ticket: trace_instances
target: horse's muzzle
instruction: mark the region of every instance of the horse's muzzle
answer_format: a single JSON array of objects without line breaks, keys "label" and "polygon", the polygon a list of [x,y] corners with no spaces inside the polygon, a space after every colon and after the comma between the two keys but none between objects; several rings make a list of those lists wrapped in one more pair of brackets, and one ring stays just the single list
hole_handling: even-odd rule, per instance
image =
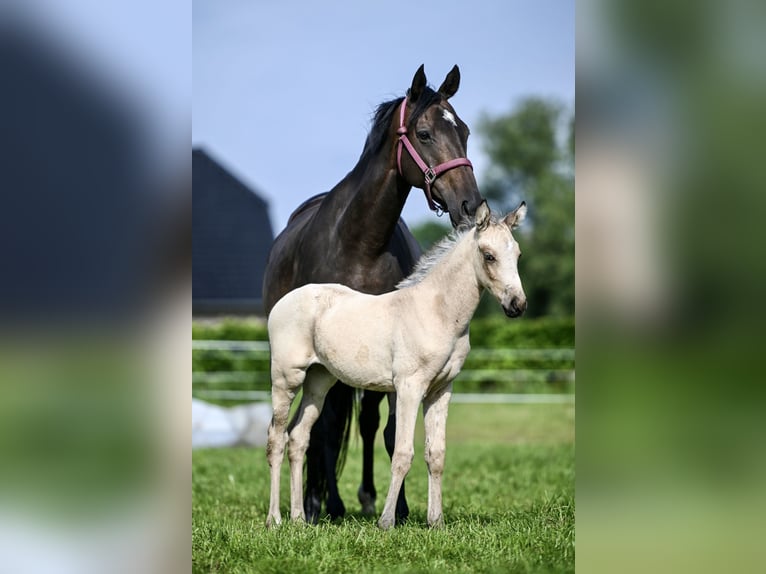
[{"label": "horse's muzzle", "polygon": [[506,315],[511,318],[516,318],[523,314],[526,309],[527,305],[526,299],[521,300],[517,297],[513,297],[509,306],[503,306],[503,309]]}]

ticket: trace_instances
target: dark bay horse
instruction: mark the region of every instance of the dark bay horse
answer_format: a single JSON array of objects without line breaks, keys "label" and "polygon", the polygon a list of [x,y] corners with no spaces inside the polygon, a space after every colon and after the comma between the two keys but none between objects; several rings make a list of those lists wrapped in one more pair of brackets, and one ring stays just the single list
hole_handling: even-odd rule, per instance
[{"label": "dark bay horse", "polygon": [[[362,292],[376,294],[392,291],[400,280],[409,274],[420,255],[420,248],[400,216],[412,186],[423,189],[431,210],[448,213],[453,227],[472,215],[482,201],[470,162],[465,158],[469,130],[448,101],[459,89],[460,71],[455,65],[436,92],[428,86],[422,65],[414,76],[406,96],[379,105],[358,163],[330,192],[310,198],[292,214],[286,227],[275,240],[268,257],[263,290],[265,311],[269,313],[278,300],[289,291],[308,283],[340,283]],[[328,515],[332,518],[344,516],[345,507],[337,491],[337,475],[341,469],[348,440],[355,389],[338,382],[329,392],[319,419],[313,427],[307,455],[307,477],[304,504],[307,520],[317,523],[324,498]],[[379,406],[385,394],[365,390],[359,416],[363,447],[363,475],[358,494],[365,513],[374,514],[376,494],[372,471],[374,438],[380,422]],[[389,420],[384,430],[384,440],[390,457],[394,451],[395,415],[390,408]],[[402,487],[396,509],[397,520],[404,520],[409,513]]]}]

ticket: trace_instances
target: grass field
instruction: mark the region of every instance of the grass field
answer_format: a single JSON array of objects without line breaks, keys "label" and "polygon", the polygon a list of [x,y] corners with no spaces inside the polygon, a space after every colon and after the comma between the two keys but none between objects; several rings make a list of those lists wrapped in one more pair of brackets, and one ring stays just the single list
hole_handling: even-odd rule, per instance
[{"label": "grass field", "polygon": [[[443,484],[445,527],[439,531],[426,527],[427,473],[423,457],[422,414],[418,423],[415,461],[406,482],[411,513],[408,523],[385,533],[377,529],[374,518],[361,516],[356,494],[361,474],[361,441],[353,438],[339,488],[348,510],[347,517],[334,523],[326,521],[315,527],[288,523],[277,529],[264,529],[269,494],[268,471],[264,449],[201,450],[193,452],[193,571],[198,572],[328,572],[332,573],[399,572],[574,572],[574,405],[484,405],[452,404],[447,427],[447,458]],[[379,435],[375,467],[379,512],[389,483],[389,462]],[[282,472],[282,517],[289,516],[287,461]],[[385,416],[385,400],[380,413]]]}]

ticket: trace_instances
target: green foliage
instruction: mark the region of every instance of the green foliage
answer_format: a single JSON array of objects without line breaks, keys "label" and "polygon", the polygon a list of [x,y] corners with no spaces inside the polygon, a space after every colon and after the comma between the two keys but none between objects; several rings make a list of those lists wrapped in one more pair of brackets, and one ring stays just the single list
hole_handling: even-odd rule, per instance
[{"label": "green foliage", "polygon": [[[521,200],[526,200],[529,210],[528,221],[516,232],[524,254],[519,267],[527,296],[529,316],[566,316],[574,314],[574,181],[573,172],[574,150],[574,116],[562,125],[563,108],[559,104],[538,98],[528,98],[507,114],[494,117],[484,116],[479,123],[479,132],[483,137],[483,146],[490,159],[490,165],[481,186],[483,195],[491,201],[495,210],[506,212],[516,207]],[[566,139],[560,143],[557,131],[566,127]]]},{"label": "green foliage", "polygon": [[471,323],[470,334],[472,347],[497,348],[535,349],[546,348],[573,348],[575,344],[575,322],[574,317],[557,317],[530,319],[517,319],[511,320],[504,316],[495,316],[475,320]]},{"label": "green foliage", "polygon": [[492,161],[493,176],[518,180],[537,179],[550,172],[560,157],[556,136],[556,129],[561,110],[560,106],[541,98],[529,98],[522,101],[515,110],[506,115],[493,118],[485,115],[480,119],[479,130],[483,137],[483,148]]},{"label": "green foliage", "polygon": [[[268,468],[263,447],[194,451],[192,461],[192,559],[194,572],[383,572],[574,572],[574,405],[451,405],[447,427],[447,459],[443,484],[445,527],[437,531],[426,527],[427,473],[423,457],[423,426],[421,414],[416,429],[415,458],[406,482],[411,514],[409,522],[385,533],[375,527],[376,517],[362,517],[356,497],[362,462],[360,442],[351,441],[347,466],[339,482],[340,494],[347,506],[347,518],[335,522],[323,521],[317,527],[287,523],[271,531],[264,528],[269,496]],[[380,512],[390,477],[390,462],[380,439],[376,443],[374,471]],[[282,518],[288,518],[288,470],[282,467]]]},{"label": "green foliage", "polygon": [[259,318],[246,318],[248,319],[230,317],[220,321],[193,321],[192,328],[192,339],[223,340],[268,340],[268,335],[266,321]]}]

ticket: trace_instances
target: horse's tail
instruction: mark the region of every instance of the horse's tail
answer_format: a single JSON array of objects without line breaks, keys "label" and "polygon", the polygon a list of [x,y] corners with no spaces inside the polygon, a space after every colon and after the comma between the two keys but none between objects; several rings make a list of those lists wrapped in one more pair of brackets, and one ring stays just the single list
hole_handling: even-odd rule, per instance
[{"label": "horse's tail", "polygon": [[358,397],[359,391],[340,382],[337,386],[344,386],[349,391],[345,393],[342,406],[339,408],[340,414],[337,414],[337,420],[338,428],[342,430],[340,440],[340,448],[335,470],[336,479],[340,477],[345,465],[351,433],[353,419],[358,416],[359,404]]}]

